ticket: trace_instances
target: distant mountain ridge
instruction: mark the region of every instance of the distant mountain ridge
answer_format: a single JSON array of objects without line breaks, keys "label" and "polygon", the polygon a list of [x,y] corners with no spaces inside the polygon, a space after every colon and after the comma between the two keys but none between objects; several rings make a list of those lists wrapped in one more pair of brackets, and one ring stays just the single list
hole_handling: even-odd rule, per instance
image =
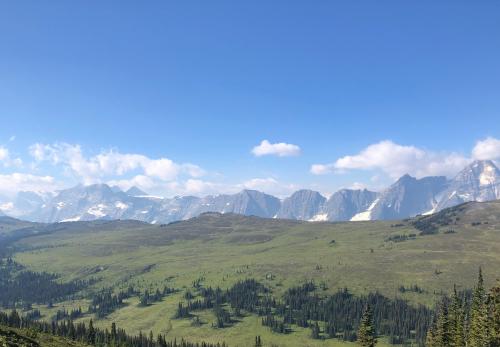
[{"label": "distant mountain ridge", "polygon": [[340,221],[385,220],[406,218],[421,214],[428,214],[469,201],[487,201],[500,199],[500,171],[492,161],[475,161],[458,173],[455,178],[449,180],[441,176],[433,176],[417,179],[408,175],[403,176],[384,191],[378,193],[366,190],[341,189],[328,198],[315,191],[303,189],[282,200],[268,194],[254,190],[244,190],[235,194],[212,195],[203,197],[186,196],[170,198],[153,197],[134,186],[125,192],[116,187],[100,184],[85,186],[81,185],[52,194],[42,194],[34,192],[20,192],[11,204],[12,211],[0,211],[5,214],[32,221],[43,222],[81,221],[123,219],[132,219],[152,223],[165,223],[192,218],[206,212],[232,213],[270,218],[277,218],[313,221]]}]

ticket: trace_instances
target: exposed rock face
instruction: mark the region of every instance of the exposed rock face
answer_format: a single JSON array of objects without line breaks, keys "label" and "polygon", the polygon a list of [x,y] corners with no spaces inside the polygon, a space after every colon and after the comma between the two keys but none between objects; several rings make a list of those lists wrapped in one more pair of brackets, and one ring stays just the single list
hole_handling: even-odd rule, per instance
[{"label": "exposed rock face", "polygon": [[421,214],[434,209],[438,202],[439,195],[448,185],[446,177],[426,177],[421,179],[417,179],[407,175],[405,175],[383,192],[371,212],[371,219],[400,219]]},{"label": "exposed rock face", "polygon": [[312,219],[321,212],[326,201],[326,198],[316,191],[308,190],[299,190],[287,198],[282,201],[280,209],[276,217],[281,218],[291,219],[308,220]]},{"label": "exposed rock face", "polygon": [[332,221],[349,221],[355,216],[364,211],[368,210],[377,197],[377,193],[366,190],[358,190],[342,189],[332,195],[325,205],[324,211],[327,216],[327,220]]}]

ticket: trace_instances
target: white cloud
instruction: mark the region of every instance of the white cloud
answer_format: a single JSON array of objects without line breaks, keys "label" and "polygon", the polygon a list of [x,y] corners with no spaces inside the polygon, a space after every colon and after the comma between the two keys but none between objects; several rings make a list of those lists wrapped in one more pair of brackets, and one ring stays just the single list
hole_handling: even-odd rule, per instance
[{"label": "white cloud", "polygon": [[15,195],[19,191],[41,191],[48,192],[56,190],[61,188],[60,184],[51,176],[39,176],[30,174],[22,173],[11,173],[13,174],[0,175],[0,194],[7,196],[11,196]]},{"label": "white cloud", "polygon": [[200,167],[194,164],[186,163],[187,164],[182,164],[182,171],[188,174],[189,176],[197,178],[206,175],[206,172]]},{"label": "white cloud", "polygon": [[12,158],[10,154],[10,152],[7,147],[1,146],[0,147],[0,163],[1,163],[6,167],[21,167],[23,163],[21,159],[19,158]]},{"label": "white cloud", "polygon": [[217,193],[221,193],[226,188],[221,185],[213,182],[205,181],[197,179],[188,179],[184,184],[183,190],[185,194],[192,195],[203,195]]},{"label": "white cloud", "polygon": [[334,171],[335,167],[335,165],[333,164],[313,164],[311,167],[310,172],[316,175],[322,175],[330,173]]},{"label": "white cloud", "polygon": [[145,174],[149,176],[157,178],[164,181],[169,181],[175,179],[178,175],[180,171],[180,166],[172,161],[172,160],[164,158],[153,160],[147,159],[140,164],[144,169]]},{"label": "white cloud", "polygon": [[162,181],[171,181],[176,179],[179,175],[183,174],[193,177],[201,177],[205,172],[199,167],[193,164],[188,163],[184,164],[178,164],[167,158],[152,159],[144,155],[138,154],[121,153],[113,150],[107,151],[91,157],[85,157],[79,145],[73,145],[65,143],[49,144],[37,144],[30,146],[30,155],[38,162],[48,161],[54,165],[62,165],[73,174],[82,179],[85,184],[88,184],[101,181],[107,177],[122,176],[128,174],[139,173],[152,179],[156,179]]},{"label": "white cloud", "polygon": [[391,141],[386,140],[375,144],[370,145],[357,154],[345,156],[329,164],[316,164],[311,167],[312,174],[322,174],[355,169],[368,170],[381,170],[392,178],[398,178],[406,173],[418,177],[422,177],[432,175],[439,175],[452,176],[469,163],[470,159],[459,154],[455,153],[441,153],[429,151],[413,146],[406,146],[397,144]]},{"label": "white cloud", "polygon": [[0,161],[3,161],[9,159],[9,150],[6,148],[2,146],[0,146]]},{"label": "white cloud", "polygon": [[367,189],[367,185],[361,182],[353,182],[349,187],[349,189],[360,190]]},{"label": "white cloud", "polygon": [[477,142],[473,149],[472,154],[475,159],[482,160],[500,160],[500,140],[492,137],[489,137],[485,139]]},{"label": "white cloud", "polygon": [[296,156],[300,154],[301,150],[299,146],[293,144],[283,143],[271,143],[267,140],[263,140],[260,144],[252,149],[252,152],[256,157],[268,155],[273,155],[281,157],[290,156]]},{"label": "white cloud", "polygon": [[182,181],[177,181],[163,182],[151,179],[150,177],[142,175],[138,175],[130,179],[114,180],[107,181],[106,183],[111,186],[116,186],[125,191],[134,186],[138,187],[138,188],[154,195],[168,197],[179,195],[183,196],[188,195],[202,196],[210,194],[233,193],[236,191],[236,187],[234,186],[192,178]]}]

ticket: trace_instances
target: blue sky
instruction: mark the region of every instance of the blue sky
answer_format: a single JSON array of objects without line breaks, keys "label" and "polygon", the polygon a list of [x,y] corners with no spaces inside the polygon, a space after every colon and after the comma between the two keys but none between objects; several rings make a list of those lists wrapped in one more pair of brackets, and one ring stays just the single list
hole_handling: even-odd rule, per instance
[{"label": "blue sky", "polygon": [[[144,2],[112,1],[13,1],[0,3],[0,196],[22,189],[57,189],[78,183],[109,182],[126,186],[134,183],[162,195],[228,192],[251,187],[282,196],[299,187],[314,188],[328,194],[341,187],[364,186],[378,190],[405,172],[418,176],[433,174],[453,175],[461,166],[474,158],[500,159],[500,2],[496,1],[356,1],[209,1],[152,1]],[[251,150],[266,139],[271,144],[267,155],[256,156]],[[294,145],[297,151],[287,152],[275,143]]]}]

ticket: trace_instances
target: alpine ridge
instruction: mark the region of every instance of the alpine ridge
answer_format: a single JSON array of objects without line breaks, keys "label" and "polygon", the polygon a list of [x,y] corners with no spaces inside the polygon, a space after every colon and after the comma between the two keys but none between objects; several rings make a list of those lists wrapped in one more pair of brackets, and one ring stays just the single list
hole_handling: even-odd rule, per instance
[{"label": "alpine ridge", "polygon": [[389,220],[411,217],[421,214],[428,214],[469,201],[488,201],[500,199],[500,171],[492,161],[474,161],[451,179],[441,176],[430,176],[417,179],[406,174],[380,193],[366,190],[341,189],[327,198],[315,191],[305,189],[297,191],[283,200],[268,194],[254,190],[244,190],[235,194],[210,195],[205,197],[181,196],[170,198],[163,198],[150,195],[136,187],[132,187],[125,192],[117,187],[111,187],[105,184],[97,184],[86,186],[80,185],[51,194],[34,192],[19,192],[14,200],[0,205],[10,207],[0,212],[2,214],[37,222],[61,222],[122,219],[130,219],[153,223],[165,223],[192,218],[206,212],[232,213],[262,217],[311,221],[340,221]]}]

